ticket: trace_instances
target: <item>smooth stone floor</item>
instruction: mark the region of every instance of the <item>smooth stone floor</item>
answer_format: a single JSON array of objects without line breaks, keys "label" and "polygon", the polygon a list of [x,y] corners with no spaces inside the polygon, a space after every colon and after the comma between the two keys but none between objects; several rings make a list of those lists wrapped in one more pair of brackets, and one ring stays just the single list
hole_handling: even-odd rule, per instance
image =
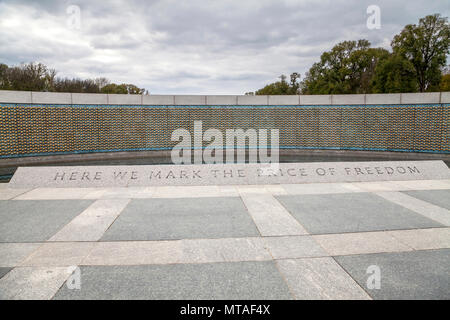
[{"label": "smooth stone floor", "polygon": [[9,272],[12,268],[2,267],[0,267],[0,279]]},{"label": "smooth stone floor", "polygon": [[364,269],[371,265],[379,265],[381,278],[380,289],[372,289],[369,292],[374,299],[435,299],[446,300],[450,299],[450,249],[441,249],[439,250],[433,250],[393,253],[382,253],[335,257],[338,263],[362,286],[366,286],[367,274]]},{"label": "smooth stone floor", "polygon": [[48,200],[36,201],[17,201],[5,200],[0,202],[0,242],[35,242],[44,241],[48,239],[60,229],[90,205],[93,201],[85,200],[62,200],[52,201]]},{"label": "smooth stone floor", "polygon": [[255,236],[259,235],[255,225],[247,212],[241,199],[237,197],[223,198],[208,198],[197,201],[190,198],[172,199],[133,199],[103,236],[101,241],[134,240],[158,240],[200,238],[221,238]]},{"label": "smooth stone floor", "polygon": [[405,191],[404,193],[436,205],[450,210],[450,190],[429,190],[425,191]]},{"label": "smooth stone floor", "polygon": [[[338,183],[189,187],[75,188],[41,188],[16,190],[4,185],[0,186],[0,299],[364,299],[449,299],[450,223],[450,180],[423,180]],[[381,272],[381,289],[371,289],[367,286],[368,266],[377,265]],[[79,273],[81,289],[70,289],[69,285]]]},{"label": "smooth stone floor", "polygon": [[425,217],[371,193],[306,195],[301,197],[280,195],[276,197],[301,224],[312,234],[355,232],[383,230],[391,230],[420,228],[439,227],[443,225]]},{"label": "smooth stone floor", "polygon": [[81,273],[86,284],[84,290],[70,290],[64,285],[55,296],[55,299],[190,299],[292,299],[286,284],[272,261],[248,262],[201,264],[181,264],[130,266],[86,266],[81,268]]}]

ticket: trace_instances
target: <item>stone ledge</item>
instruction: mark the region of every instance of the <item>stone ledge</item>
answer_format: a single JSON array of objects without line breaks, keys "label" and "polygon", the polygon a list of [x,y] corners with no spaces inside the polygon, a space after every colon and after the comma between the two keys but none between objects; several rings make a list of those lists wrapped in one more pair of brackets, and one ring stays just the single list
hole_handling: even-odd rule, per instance
[{"label": "stone ledge", "polygon": [[[153,151],[127,151],[105,152],[85,153],[23,157],[13,158],[6,158],[0,159],[0,168],[8,168],[22,166],[47,165],[65,163],[73,163],[75,166],[77,162],[96,161],[101,161],[147,159],[155,159],[159,162],[162,157],[171,163],[171,150],[155,150]],[[358,159],[362,161],[369,160],[373,161],[384,160],[397,160],[401,161],[410,160],[414,161],[421,160],[442,160],[450,163],[450,154],[424,153],[407,152],[373,151],[347,150],[297,149],[280,149],[279,153],[281,157],[331,157],[329,158],[337,157],[342,160],[346,159],[353,160]]]},{"label": "stone ledge", "polygon": [[87,104],[138,105],[340,105],[407,104],[427,104],[450,103],[450,92],[409,93],[387,94],[361,94],[339,95],[274,95],[270,96],[232,95],[132,95],[110,94],[69,93],[53,92],[37,92],[0,90],[0,103],[25,103],[48,104]]}]

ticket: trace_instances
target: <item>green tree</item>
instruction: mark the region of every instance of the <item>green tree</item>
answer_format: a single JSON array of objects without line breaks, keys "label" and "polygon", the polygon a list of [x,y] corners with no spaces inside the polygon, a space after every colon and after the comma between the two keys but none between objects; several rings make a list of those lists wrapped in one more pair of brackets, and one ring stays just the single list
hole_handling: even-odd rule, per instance
[{"label": "green tree", "polygon": [[100,91],[99,87],[95,80],[89,79],[84,80],[76,78],[71,79],[65,78],[58,78],[54,80],[54,86],[53,84],[54,91],[61,92],[85,93],[99,93]]},{"label": "green tree", "polygon": [[127,91],[128,94],[143,94],[145,93],[145,89],[143,88],[139,88],[135,85],[131,84],[125,84]]},{"label": "green tree", "polygon": [[51,78],[53,75],[53,71],[49,71],[49,70],[44,64],[40,63],[31,63],[27,64],[23,64],[19,66],[9,67],[6,71],[6,81],[8,84],[9,89],[15,90],[36,91],[49,91],[49,86],[52,79]]},{"label": "green tree", "polygon": [[300,75],[301,77],[300,73],[295,72],[290,75],[290,94],[294,94],[295,95],[300,93],[299,91],[300,83],[299,85]]},{"label": "green tree", "polygon": [[450,91],[450,73],[448,74],[446,74],[442,75],[441,81],[440,84],[440,91]]},{"label": "green tree", "polygon": [[376,72],[376,67],[382,62],[388,59],[390,55],[388,51],[382,48],[368,48],[364,50],[358,50],[353,53],[350,58],[350,63],[352,72],[350,74],[350,79],[352,79],[351,88],[351,93],[370,93],[373,91],[372,86],[372,82]]},{"label": "green tree", "polygon": [[2,90],[6,90],[11,89],[10,87],[9,80],[7,76],[7,73],[9,68],[6,64],[0,63],[0,89]]},{"label": "green tree", "polygon": [[375,69],[375,74],[372,81],[372,93],[390,93],[413,92],[417,92],[418,86],[414,67],[411,62],[401,56],[393,53],[389,58],[380,62]]},{"label": "green tree", "polygon": [[132,84],[122,84],[118,85],[113,83],[112,84],[108,84],[104,86],[101,90],[102,93],[121,94],[142,94],[146,93],[144,88],[139,88],[136,86]]},{"label": "green tree", "polygon": [[370,48],[370,41],[362,39],[357,41],[345,41],[337,44],[329,51],[322,54],[319,62],[313,64],[301,84],[302,94],[339,94],[362,93],[368,93],[372,92],[371,85],[377,64],[389,57],[389,52],[381,48]]},{"label": "green tree", "polygon": [[450,39],[450,27],[446,17],[442,17],[438,14],[433,14],[420,19],[418,25],[412,24],[405,26],[401,33],[395,36],[391,44],[394,53],[400,55],[412,63],[414,66],[419,92],[438,90],[441,78],[441,72],[440,68],[446,64],[446,57],[449,53]]},{"label": "green tree", "polygon": [[126,94],[128,93],[127,89],[125,85],[118,85],[113,83],[111,84],[105,85],[101,90],[102,93],[117,94]]},{"label": "green tree", "polygon": [[132,84],[122,84],[120,85],[112,83],[106,78],[86,79],[70,78],[56,78],[57,71],[49,68],[41,63],[31,63],[8,67],[8,65],[0,63],[0,90],[46,91],[85,93],[97,93],[101,92],[106,93],[131,94],[143,94],[147,92],[144,88],[140,88]]},{"label": "green tree", "polygon": [[[290,75],[290,80],[289,84],[286,80],[288,78],[284,75],[280,75],[280,81],[275,82],[267,85],[261,89],[258,90],[254,93],[257,95],[294,95],[299,94],[299,85],[298,80],[300,77],[300,73],[295,72]],[[248,94],[250,93],[245,93]]]}]

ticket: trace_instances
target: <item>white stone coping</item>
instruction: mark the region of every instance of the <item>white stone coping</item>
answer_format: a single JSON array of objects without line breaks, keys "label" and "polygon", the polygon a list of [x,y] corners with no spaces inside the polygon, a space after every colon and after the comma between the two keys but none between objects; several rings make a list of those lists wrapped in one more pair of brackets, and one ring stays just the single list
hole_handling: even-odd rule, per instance
[{"label": "white stone coping", "polygon": [[450,103],[450,92],[408,93],[384,94],[360,94],[338,95],[273,95],[269,96],[265,95],[250,96],[244,95],[142,95],[108,94],[74,93],[46,92],[14,91],[0,90],[0,103],[21,103],[44,104],[96,104],[101,105],[105,104],[114,105],[202,105],[206,106],[223,105],[365,105],[388,104],[429,104]]}]

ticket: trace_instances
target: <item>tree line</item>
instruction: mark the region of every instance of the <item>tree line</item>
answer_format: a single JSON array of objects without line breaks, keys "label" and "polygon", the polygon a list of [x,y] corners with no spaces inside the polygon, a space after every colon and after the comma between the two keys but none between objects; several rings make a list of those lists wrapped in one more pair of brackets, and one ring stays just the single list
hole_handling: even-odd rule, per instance
[{"label": "tree line", "polygon": [[0,62],[0,90],[38,91],[53,92],[91,93],[137,94],[149,93],[144,88],[140,88],[132,84],[120,84],[112,83],[106,78],[85,79],[73,78],[66,78],[56,77],[56,70],[52,69],[41,63],[32,63],[34,62],[15,66],[9,66]]},{"label": "tree line", "polygon": [[412,24],[405,26],[399,34],[395,35],[391,43],[391,52],[383,48],[372,48],[369,40],[345,41],[337,44],[329,51],[323,53],[319,61],[313,64],[301,82],[300,74],[295,72],[290,75],[290,82],[285,75],[280,76],[280,81],[269,84],[254,92],[249,92],[245,94],[268,95],[299,94],[345,94],[378,93],[420,92],[443,91],[450,91],[450,67],[445,65],[450,46],[450,28],[447,17],[443,17],[439,14],[433,14],[420,19],[418,24]]}]

